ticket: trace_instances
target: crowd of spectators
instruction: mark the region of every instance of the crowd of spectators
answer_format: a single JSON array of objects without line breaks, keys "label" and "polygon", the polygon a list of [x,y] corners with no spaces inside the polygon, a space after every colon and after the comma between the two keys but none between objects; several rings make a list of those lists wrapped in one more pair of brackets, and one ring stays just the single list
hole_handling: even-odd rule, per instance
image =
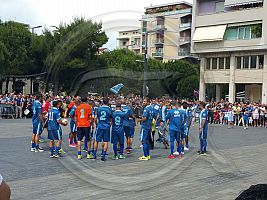
[{"label": "crowd of spectators", "polygon": [[[263,127],[267,128],[267,105],[262,104],[259,102],[237,102],[233,103],[233,104],[223,100],[219,102],[207,102],[209,124],[226,124],[230,129],[232,125],[241,126],[246,126]],[[32,104],[34,100],[35,96],[30,94],[27,95],[10,93],[0,95],[0,117],[5,118],[32,118]],[[43,109],[47,110],[52,100],[55,99],[61,100],[62,102],[61,112],[63,117],[67,117],[67,112],[66,112],[74,97],[63,94],[64,95],[55,95],[51,92],[43,95]],[[132,94],[125,97],[123,95],[118,98],[125,98],[132,107],[134,111],[136,116],[141,116],[142,108],[142,99],[140,95],[134,95]],[[168,97],[154,98],[151,102],[158,104],[163,110],[167,110],[172,100],[172,99]],[[101,103],[102,97],[97,95],[92,96],[88,96],[88,102],[93,103],[97,108]],[[180,100],[182,101],[186,101],[192,108],[195,112],[196,117],[198,117],[198,101],[194,101]],[[117,96],[114,95],[109,97],[111,105],[115,104]]]}]

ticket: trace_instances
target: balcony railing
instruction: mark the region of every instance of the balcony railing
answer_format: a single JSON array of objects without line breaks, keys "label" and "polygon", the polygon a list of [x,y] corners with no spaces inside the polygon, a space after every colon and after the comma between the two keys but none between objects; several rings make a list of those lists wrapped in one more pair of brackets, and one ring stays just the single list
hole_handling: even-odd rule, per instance
[{"label": "balcony railing", "polygon": [[182,28],[190,28],[192,25],[192,23],[190,22],[186,23],[181,23],[179,27]]},{"label": "balcony railing", "polygon": [[163,57],[163,52],[154,52],[153,54],[152,52],[152,57]]},{"label": "balcony railing", "polygon": [[156,44],[164,44],[164,39],[160,38],[157,38],[157,39],[153,41],[155,45]]},{"label": "balcony railing", "polygon": [[179,40],[181,42],[190,42],[191,41],[191,37],[180,37]]},{"label": "balcony railing", "polygon": [[145,32],[147,32],[147,28],[145,27],[143,27],[142,30],[143,34]]},{"label": "balcony railing", "polygon": [[165,26],[163,25],[155,25],[153,29],[153,30],[157,31],[158,30],[165,30]]},{"label": "balcony railing", "polygon": [[190,51],[179,51],[178,54],[178,56],[190,56],[191,55]]}]

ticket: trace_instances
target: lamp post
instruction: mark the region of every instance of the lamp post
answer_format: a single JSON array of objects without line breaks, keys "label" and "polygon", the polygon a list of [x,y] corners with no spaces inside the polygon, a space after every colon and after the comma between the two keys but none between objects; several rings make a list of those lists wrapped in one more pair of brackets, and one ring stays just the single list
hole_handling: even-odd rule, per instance
[{"label": "lamp post", "polygon": [[[43,27],[40,25],[39,26],[29,27],[29,29],[31,29],[32,35],[32,39],[33,41],[34,29],[35,29]],[[32,95],[33,91],[33,77],[31,77],[30,80],[31,85],[30,88],[30,92]]]}]

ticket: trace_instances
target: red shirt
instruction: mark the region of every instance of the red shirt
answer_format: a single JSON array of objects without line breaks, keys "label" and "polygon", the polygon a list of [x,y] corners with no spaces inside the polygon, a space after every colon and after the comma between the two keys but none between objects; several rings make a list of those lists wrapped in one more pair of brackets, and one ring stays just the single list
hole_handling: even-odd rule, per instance
[{"label": "red shirt", "polygon": [[44,101],[42,105],[42,111],[43,113],[47,113],[49,111],[50,107],[50,102],[48,101]]}]

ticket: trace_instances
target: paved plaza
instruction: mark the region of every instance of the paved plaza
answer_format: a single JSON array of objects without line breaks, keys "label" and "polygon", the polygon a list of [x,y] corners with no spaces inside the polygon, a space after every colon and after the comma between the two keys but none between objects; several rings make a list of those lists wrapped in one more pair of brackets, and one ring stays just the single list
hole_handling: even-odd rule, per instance
[{"label": "paved plaza", "polygon": [[[68,127],[64,129],[64,141],[63,148],[66,152],[65,157],[58,159],[50,159],[47,141],[42,144],[46,151],[42,153],[34,153],[30,151],[31,120],[0,120],[0,172],[11,187],[13,199],[25,200],[34,199],[46,200],[51,199],[63,200],[70,199],[74,200],[83,199],[178,199],[203,200],[208,199],[215,200],[224,200],[233,199],[252,184],[267,183],[267,129],[261,128],[252,128],[245,130],[240,127],[235,127],[230,130],[220,125],[211,125],[209,129],[208,144],[208,156],[200,156],[196,153],[198,145],[196,128],[192,126],[190,143],[192,147],[181,160],[176,159],[172,160],[168,159],[169,150],[163,149],[163,144],[156,144],[156,148],[151,151],[151,160],[142,162],[137,159],[142,153],[138,138],[139,134],[137,129],[134,144],[134,152],[123,160],[112,160],[108,157],[112,155],[110,147],[106,163],[99,160],[76,159],[76,150],[67,146]],[[47,136],[46,130],[43,136]]]}]

